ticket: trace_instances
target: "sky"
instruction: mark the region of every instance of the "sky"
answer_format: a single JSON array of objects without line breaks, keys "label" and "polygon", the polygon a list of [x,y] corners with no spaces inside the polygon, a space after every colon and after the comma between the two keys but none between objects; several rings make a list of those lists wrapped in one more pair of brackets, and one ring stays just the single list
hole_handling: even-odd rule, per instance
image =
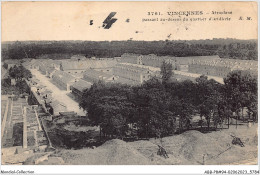
[{"label": "sky", "polygon": [[[90,40],[95,41],[130,40],[128,39],[149,41],[156,40],[182,40],[222,38],[251,39],[257,39],[257,2],[84,2],[80,2],[2,2],[2,41],[47,40]],[[177,15],[169,16],[166,12],[177,12],[180,11],[202,11],[204,15],[191,15],[186,18],[206,18],[206,21],[183,21],[184,15]],[[111,12],[117,12],[114,17],[118,19],[109,30],[102,27],[103,21]],[[230,17],[231,21],[208,21],[209,17]],[[212,11],[224,12],[222,11],[232,12],[232,15],[212,15]],[[162,19],[176,19],[180,17],[181,21],[160,21],[161,17]],[[160,12],[162,15],[148,15],[148,12]],[[153,19],[157,17],[159,21],[143,21],[145,19]],[[244,20],[250,16],[252,20]],[[90,20],[93,20],[93,25],[90,25]],[[238,20],[241,16],[243,20]],[[129,22],[125,21],[129,18]]]}]

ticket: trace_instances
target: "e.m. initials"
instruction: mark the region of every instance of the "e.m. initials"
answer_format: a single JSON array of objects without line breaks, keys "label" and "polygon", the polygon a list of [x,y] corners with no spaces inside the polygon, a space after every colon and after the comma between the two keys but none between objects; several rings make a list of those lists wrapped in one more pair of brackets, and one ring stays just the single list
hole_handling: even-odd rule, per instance
[{"label": "e.m. initials", "polygon": [[240,15],[239,20],[245,20],[243,19],[248,20],[252,20],[252,18],[251,17],[247,17],[245,18],[241,16]]}]

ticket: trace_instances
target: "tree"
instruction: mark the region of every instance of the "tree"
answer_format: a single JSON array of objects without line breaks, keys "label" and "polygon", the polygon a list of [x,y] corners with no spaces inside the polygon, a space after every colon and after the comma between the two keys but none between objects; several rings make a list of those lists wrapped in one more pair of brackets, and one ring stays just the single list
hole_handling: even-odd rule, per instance
[{"label": "tree", "polygon": [[231,106],[228,102],[226,98],[226,93],[225,95],[224,87],[222,87],[221,86],[220,91],[218,98],[218,113],[219,121],[221,125],[222,130],[223,128],[223,124],[224,120],[227,120],[228,122],[228,129],[229,127],[229,122],[230,124],[229,120],[231,115],[232,116]]},{"label": "tree", "polygon": [[160,74],[162,75],[162,82],[165,83],[169,82],[170,81],[173,74],[173,68],[171,63],[166,63],[168,62],[163,61],[161,66],[161,70]]},{"label": "tree", "polygon": [[134,93],[133,104],[134,102],[136,107],[137,123],[139,136],[148,137],[153,137],[155,136],[160,138],[167,135],[174,133],[175,129],[175,118],[169,108],[170,106],[170,95],[165,89],[161,82],[156,78],[152,78],[144,83],[144,84],[138,87],[134,87]]},{"label": "tree", "polygon": [[15,66],[9,69],[9,74],[10,78],[12,78],[16,80],[16,81],[20,80],[21,81],[23,79],[27,79],[32,77],[32,75],[30,71],[22,66],[23,65],[16,66],[15,64]]},{"label": "tree", "polygon": [[[219,83],[212,79],[210,80],[208,80],[207,76],[203,75],[196,79],[197,85],[197,90],[199,95],[198,100],[198,110],[200,114],[201,120],[202,122],[202,117],[204,116],[207,122],[207,124],[208,130],[209,132],[211,119],[213,119],[216,127],[222,120],[219,118],[220,116],[218,112],[218,105],[221,99],[221,93],[219,92],[221,88],[221,86]],[[202,129],[202,124],[201,127]]]},{"label": "tree", "polygon": [[[239,112],[245,108],[243,107],[247,107],[250,112],[251,109],[255,109],[257,108],[256,103],[257,105],[257,78],[254,76],[249,73],[251,72],[245,71],[238,70],[230,72],[224,79],[225,87],[225,89],[228,103],[231,104],[231,110],[236,113],[236,128],[237,126],[237,121],[239,118]],[[251,110],[254,111],[253,113],[257,112],[254,110]]]},{"label": "tree", "polygon": [[240,88],[242,101],[241,103],[242,107],[242,116],[244,121],[243,111],[245,107],[246,108],[250,111],[249,116],[250,118],[250,113],[254,114],[253,115],[253,119],[256,120],[257,112],[257,77],[253,75],[249,74],[251,73],[246,71],[242,73],[242,75],[241,80],[242,78],[242,83]]},{"label": "tree", "polygon": [[133,105],[129,99],[129,95],[131,91],[130,87],[126,85],[116,84],[106,84],[101,81],[93,84],[90,89],[84,91],[82,100],[80,103],[80,107],[84,109],[84,110],[88,112],[88,116],[93,125],[100,125],[100,136],[102,132],[104,136],[115,137],[113,136],[122,138],[125,134],[128,128],[128,125],[133,115],[134,109]]},{"label": "tree", "polygon": [[192,117],[192,116],[194,113],[194,106],[191,104],[184,101],[183,99],[181,100],[177,98],[175,98],[171,100],[171,107],[170,109],[173,114],[177,119],[178,117],[179,129],[179,133],[181,133],[185,126],[188,130],[189,129]]},{"label": "tree", "polygon": [[102,130],[102,131],[106,136],[123,138],[125,135],[126,131],[128,127],[127,119],[129,114],[129,109],[131,108],[131,104],[126,98],[119,96],[103,96],[98,103],[98,109],[100,110],[101,114],[100,126]]},{"label": "tree", "polygon": [[208,132],[210,129],[210,125],[211,119],[214,119],[215,123],[215,124],[219,123],[219,118],[217,117],[219,117],[217,113],[217,103],[215,98],[214,97],[210,97],[206,99],[200,106],[200,115],[205,117],[205,118],[207,122]]},{"label": "tree", "polygon": [[[224,79],[225,87],[228,103],[231,104],[231,110],[236,113],[236,123],[238,119],[240,109],[242,105],[242,95],[240,91],[240,87],[242,83],[241,80],[241,71],[232,71],[234,72],[230,72]],[[237,127],[237,122],[236,124]]]}]

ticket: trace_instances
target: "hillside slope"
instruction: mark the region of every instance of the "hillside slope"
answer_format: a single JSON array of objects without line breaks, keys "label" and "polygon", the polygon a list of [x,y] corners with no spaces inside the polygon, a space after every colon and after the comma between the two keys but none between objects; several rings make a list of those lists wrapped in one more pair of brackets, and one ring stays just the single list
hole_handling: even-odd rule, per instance
[{"label": "hillside slope", "polygon": [[[237,131],[233,125],[229,130],[225,130],[204,134],[197,131],[188,131],[182,134],[163,138],[162,142],[157,139],[151,139],[148,141],[125,142],[121,140],[116,139],[108,141],[99,147],[94,149],[86,148],[79,150],[60,150],[52,156],[62,157],[66,164],[79,165],[132,165],[163,164],[186,165],[194,165],[209,164],[213,165],[226,164],[257,164],[257,152],[258,148],[257,143],[257,126],[256,124],[250,128],[241,125]],[[166,159],[157,155],[158,148],[157,144],[162,145],[167,151],[169,158]],[[241,138],[241,139],[246,147],[241,147],[238,145],[232,145],[232,137],[229,135],[234,135]]]}]

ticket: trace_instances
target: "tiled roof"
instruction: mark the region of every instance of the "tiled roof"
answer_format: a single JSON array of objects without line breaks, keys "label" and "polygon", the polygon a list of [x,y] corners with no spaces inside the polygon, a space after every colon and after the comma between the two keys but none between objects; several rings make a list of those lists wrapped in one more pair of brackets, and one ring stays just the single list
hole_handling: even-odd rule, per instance
[{"label": "tiled roof", "polygon": [[70,83],[74,81],[75,81],[75,76],[74,78],[71,74],[61,71],[56,71],[53,75],[53,77],[55,77],[59,79],[63,82],[66,83]]},{"label": "tiled roof", "polygon": [[151,68],[153,67],[141,65],[128,63],[120,63],[116,65],[116,67],[121,68],[131,69],[137,71],[141,72],[143,71],[147,71]]},{"label": "tiled roof", "polygon": [[71,86],[74,88],[82,92],[83,90],[91,87],[92,83],[88,82],[84,80],[80,79],[80,80],[76,82]]},{"label": "tiled roof", "polygon": [[99,79],[107,80],[112,77],[114,76],[111,74],[105,73],[100,71],[92,70],[94,69],[89,69],[84,72],[84,77],[90,77],[90,78],[98,80]]},{"label": "tiled roof", "polygon": [[98,68],[113,67],[117,62],[117,61],[113,59],[109,60],[92,60],[88,59],[90,60],[76,61],[71,60],[69,61],[62,61],[62,69],[65,70],[84,70],[92,68]]},{"label": "tiled roof", "polygon": [[63,62],[60,60],[54,60],[50,59],[49,62],[49,63],[59,65]]},{"label": "tiled roof", "polygon": [[21,64],[26,68],[28,68],[31,64],[31,62],[30,61],[26,61]]},{"label": "tiled roof", "polygon": [[56,70],[54,67],[46,67],[46,71],[49,73],[51,73]]}]

